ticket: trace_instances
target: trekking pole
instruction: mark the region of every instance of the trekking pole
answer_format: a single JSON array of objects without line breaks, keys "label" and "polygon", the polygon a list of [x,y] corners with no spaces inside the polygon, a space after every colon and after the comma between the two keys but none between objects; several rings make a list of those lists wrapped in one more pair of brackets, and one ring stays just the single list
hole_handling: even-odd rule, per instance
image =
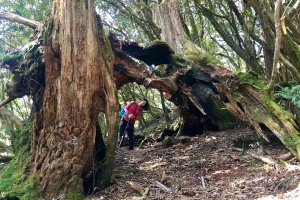
[{"label": "trekking pole", "polygon": [[121,147],[123,141],[128,128],[130,121],[131,120],[129,120],[126,126],[124,133],[121,138],[119,142],[118,146]]}]

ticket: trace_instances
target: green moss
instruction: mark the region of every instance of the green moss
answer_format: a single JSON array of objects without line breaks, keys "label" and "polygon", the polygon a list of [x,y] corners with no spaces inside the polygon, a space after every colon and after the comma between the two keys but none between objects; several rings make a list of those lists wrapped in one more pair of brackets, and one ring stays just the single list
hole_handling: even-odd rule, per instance
[{"label": "green moss", "polygon": [[299,133],[295,130],[294,130],[289,134],[287,134],[283,136],[283,138],[285,145],[289,148],[299,151],[300,149],[300,137]]},{"label": "green moss", "polygon": [[270,99],[269,95],[265,94],[262,98],[263,104],[266,106],[267,110],[276,116],[280,116],[280,117],[289,121],[294,118],[292,113],[289,112],[285,110],[273,101]]},{"label": "green moss", "polygon": [[266,81],[261,77],[259,75],[252,71],[246,73],[240,72],[239,72],[236,74],[239,79],[241,84],[246,83],[257,87],[262,88],[266,87],[267,85]]},{"label": "green moss", "polygon": [[6,195],[11,194],[17,196],[23,200],[27,200],[38,199],[39,194],[36,188],[36,184],[35,177],[29,174],[28,166],[31,162],[31,156],[29,153],[30,140],[31,132],[31,122],[27,122],[15,130],[10,133],[13,138],[13,150],[15,155],[13,159],[5,166],[3,170],[0,174],[0,191]]},{"label": "green moss", "polygon": [[80,200],[84,199],[84,196],[80,189],[74,188],[70,189],[67,193],[66,198],[66,200]]},{"label": "green moss", "polygon": [[193,51],[189,50],[185,50],[183,54],[183,58],[189,61],[194,63],[194,64],[202,66],[208,66],[209,62],[210,64],[211,62],[209,58],[206,54],[207,53]]},{"label": "green moss", "polygon": [[36,182],[34,176],[29,176],[27,170],[28,172],[27,167],[31,161],[31,157],[27,154],[22,154],[24,155],[16,155],[14,159],[4,168],[2,173],[0,175],[0,191],[4,193],[5,194],[12,194],[17,196],[21,199],[23,200],[27,200],[38,199],[39,195],[36,188]]},{"label": "green moss", "polygon": [[185,59],[183,59],[182,55],[178,54],[172,54],[170,55],[171,57],[171,62],[170,64],[177,67],[181,68],[185,68],[187,65],[187,63]]}]

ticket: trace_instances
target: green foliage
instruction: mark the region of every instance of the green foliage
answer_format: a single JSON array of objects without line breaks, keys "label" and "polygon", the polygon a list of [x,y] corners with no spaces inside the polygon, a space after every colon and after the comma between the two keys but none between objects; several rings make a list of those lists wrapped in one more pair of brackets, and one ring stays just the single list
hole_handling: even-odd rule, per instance
[{"label": "green foliage", "polygon": [[251,71],[250,71],[246,73],[240,72],[237,73],[237,77],[239,78],[241,84],[245,83],[248,84],[261,88],[264,88],[267,84],[265,80],[257,74],[255,72]]},{"label": "green foliage", "polygon": [[27,200],[38,199],[38,193],[35,188],[35,180],[34,176],[28,176],[27,171],[29,170],[25,167],[28,166],[31,160],[31,158],[27,155],[29,154],[20,155],[20,154],[16,156],[19,158],[14,158],[4,169],[2,173],[0,175],[0,191],[4,193],[5,194],[11,194],[15,195],[19,197],[23,200]]},{"label": "green foliage", "polygon": [[279,88],[279,89],[275,95],[276,98],[278,103],[282,105],[286,105],[286,103],[291,103],[299,109],[300,109],[300,85],[293,86],[287,87],[282,87],[279,85],[276,86]]},{"label": "green foliage", "polygon": [[15,130],[11,130],[11,135],[14,136],[13,143],[13,147],[15,155],[13,159],[5,167],[0,175],[0,192],[7,194],[11,194],[15,195],[19,197],[23,200],[27,200],[38,199],[39,194],[36,189],[35,181],[35,177],[29,174],[28,167],[32,160],[29,151],[31,136],[31,123],[26,121],[23,125],[19,127]]}]

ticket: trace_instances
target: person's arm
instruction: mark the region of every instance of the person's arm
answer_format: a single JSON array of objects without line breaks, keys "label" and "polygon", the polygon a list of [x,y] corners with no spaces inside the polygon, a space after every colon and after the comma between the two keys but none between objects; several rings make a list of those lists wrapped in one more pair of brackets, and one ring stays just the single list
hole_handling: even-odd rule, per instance
[{"label": "person's arm", "polygon": [[135,120],[139,120],[141,113],[139,113],[139,114],[135,116]]}]

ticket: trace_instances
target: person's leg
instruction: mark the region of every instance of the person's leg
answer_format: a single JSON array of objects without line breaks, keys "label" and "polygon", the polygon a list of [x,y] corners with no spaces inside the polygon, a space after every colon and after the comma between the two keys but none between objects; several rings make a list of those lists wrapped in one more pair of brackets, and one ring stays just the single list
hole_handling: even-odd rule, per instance
[{"label": "person's leg", "polygon": [[121,145],[125,132],[126,128],[128,122],[126,120],[122,119],[121,119],[119,127],[119,139],[118,146],[122,146]]},{"label": "person's leg", "polygon": [[129,124],[127,130],[128,137],[129,143],[129,150],[133,150],[134,140],[133,136],[135,135],[133,135],[134,129],[134,125],[133,124]]}]

